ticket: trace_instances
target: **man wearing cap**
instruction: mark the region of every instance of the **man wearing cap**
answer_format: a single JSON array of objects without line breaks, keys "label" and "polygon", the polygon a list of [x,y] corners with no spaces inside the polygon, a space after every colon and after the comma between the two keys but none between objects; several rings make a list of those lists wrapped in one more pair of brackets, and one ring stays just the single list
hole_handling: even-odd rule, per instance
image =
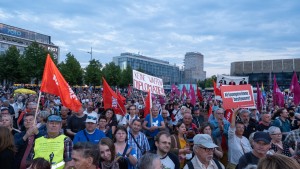
[{"label": "man wearing cap", "polygon": [[239,160],[239,162],[236,168],[239,169],[243,169],[247,166],[251,164],[252,165],[257,165],[259,160],[260,159],[266,157],[268,151],[271,147],[271,138],[269,134],[270,133],[259,131],[255,133],[253,137],[253,150],[250,152],[244,154]]},{"label": "man wearing cap", "polygon": [[29,156],[29,160],[35,159],[40,157],[43,158],[51,163],[52,169],[60,169],[64,168],[64,166],[68,167],[70,165],[73,144],[71,139],[60,132],[62,125],[62,120],[60,116],[54,115],[50,115],[47,119],[47,125],[46,123],[47,130],[47,134],[44,136],[40,137],[35,140],[34,145]]},{"label": "man wearing cap", "polygon": [[86,119],[85,124],[86,128],[85,129],[80,131],[77,133],[76,134],[73,141],[73,144],[75,144],[78,142],[90,142],[96,144],[98,144],[101,139],[105,137],[106,137],[105,133],[97,128],[97,116],[93,115],[94,114],[89,114]]},{"label": "man wearing cap", "polygon": [[217,145],[213,143],[211,136],[207,134],[197,134],[193,139],[194,144],[193,149],[195,155],[184,167],[184,169],[223,169],[225,168],[223,164],[217,160],[215,159],[213,159],[213,151],[214,153],[216,147],[218,147]]}]

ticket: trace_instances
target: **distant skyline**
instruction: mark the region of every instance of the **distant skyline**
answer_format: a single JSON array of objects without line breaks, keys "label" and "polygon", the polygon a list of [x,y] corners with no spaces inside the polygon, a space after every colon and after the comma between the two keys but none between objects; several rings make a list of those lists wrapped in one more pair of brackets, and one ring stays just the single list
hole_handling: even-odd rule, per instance
[{"label": "distant skyline", "polygon": [[230,62],[243,61],[300,58],[300,1],[289,0],[285,1],[275,0],[270,1],[248,0],[241,1],[235,0],[224,1],[220,0],[212,1],[208,0],[194,1],[172,0],[159,1],[149,0],[140,1],[128,0],[97,0],[83,1],[79,0],[25,1],[19,0],[15,1],[1,0],[0,5],[0,22],[51,36],[51,41],[60,47],[60,62],[65,60],[67,52],[71,52],[82,65],[86,66],[91,58],[89,52],[93,46],[93,58],[104,64],[112,61],[113,57],[125,52],[129,52],[167,61],[173,65],[183,66],[184,55],[188,52],[199,52],[204,55],[204,69],[207,73],[207,77],[219,74],[230,74]]}]

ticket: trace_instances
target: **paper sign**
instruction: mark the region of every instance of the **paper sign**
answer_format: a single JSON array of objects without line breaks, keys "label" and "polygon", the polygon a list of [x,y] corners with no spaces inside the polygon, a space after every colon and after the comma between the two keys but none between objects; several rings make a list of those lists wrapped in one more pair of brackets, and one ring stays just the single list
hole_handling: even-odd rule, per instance
[{"label": "paper sign", "polygon": [[160,78],[155,77],[135,70],[133,70],[133,87],[139,90],[141,90],[147,92],[149,88],[151,92],[151,93],[159,95],[165,95],[163,85],[163,80]]}]

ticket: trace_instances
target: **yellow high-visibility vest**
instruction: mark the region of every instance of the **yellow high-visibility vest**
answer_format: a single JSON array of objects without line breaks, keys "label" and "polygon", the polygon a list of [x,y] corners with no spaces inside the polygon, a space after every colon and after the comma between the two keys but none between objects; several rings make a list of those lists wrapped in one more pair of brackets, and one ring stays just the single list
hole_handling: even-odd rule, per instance
[{"label": "yellow high-visibility vest", "polygon": [[40,157],[50,162],[50,157],[53,152],[52,166],[51,169],[63,169],[65,164],[63,160],[64,152],[64,141],[67,136],[66,136],[62,134],[55,138],[48,138],[42,137],[38,138],[35,140],[34,151],[34,159]]}]

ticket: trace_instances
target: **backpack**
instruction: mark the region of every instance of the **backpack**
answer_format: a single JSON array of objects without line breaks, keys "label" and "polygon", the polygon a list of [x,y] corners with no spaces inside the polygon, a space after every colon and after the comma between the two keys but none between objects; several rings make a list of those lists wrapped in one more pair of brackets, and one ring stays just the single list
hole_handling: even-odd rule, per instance
[{"label": "backpack", "polygon": [[[194,169],[193,162],[192,164],[191,160],[186,163],[187,164],[189,169]],[[219,161],[215,159],[213,159],[216,164],[218,168],[218,169],[222,169],[222,168]]]}]

